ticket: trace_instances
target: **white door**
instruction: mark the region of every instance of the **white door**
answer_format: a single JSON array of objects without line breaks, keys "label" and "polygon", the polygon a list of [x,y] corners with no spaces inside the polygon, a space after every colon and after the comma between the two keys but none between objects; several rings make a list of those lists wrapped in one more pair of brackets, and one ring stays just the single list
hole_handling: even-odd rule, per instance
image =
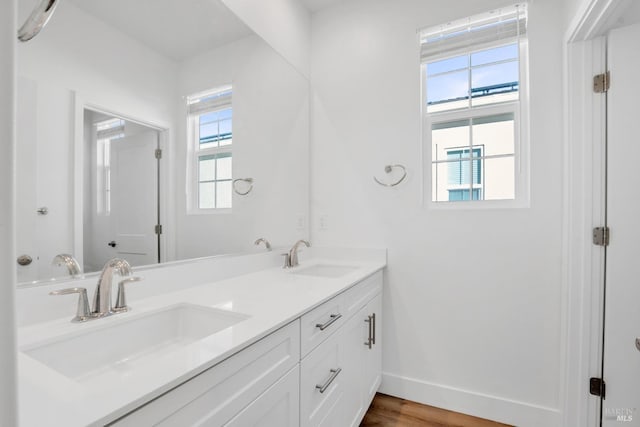
[{"label": "white door", "polygon": [[608,60],[612,83],[608,95],[608,182],[607,223],[611,230],[610,244],[607,249],[604,353],[603,377],[606,384],[606,396],[603,401],[602,426],[609,427],[625,425],[640,427],[640,344],[636,345],[636,338],[640,338],[640,180],[640,116],[638,105],[640,98],[640,84],[638,80],[640,68],[640,24],[612,31],[609,37]]},{"label": "white door", "polygon": [[126,259],[133,266],[153,264],[158,262],[158,237],[155,233],[155,227],[158,222],[157,162],[155,152],[158,143],[157,131],[152,130],[111,141],[111,211],[110,218],[112,233],[111,241],[103,243],[112,247],[114,256]]}]

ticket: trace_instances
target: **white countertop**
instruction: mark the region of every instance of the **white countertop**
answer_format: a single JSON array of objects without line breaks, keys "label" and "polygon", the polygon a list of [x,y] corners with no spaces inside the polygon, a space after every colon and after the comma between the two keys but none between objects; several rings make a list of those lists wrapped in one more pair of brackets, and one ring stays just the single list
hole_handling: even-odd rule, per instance
[{"label": "white countertop", "polygon": [[75,426],[102,425],[112,421],[218,363],[267,335],[384,267],[382,260],[356,261],[313,258],[302,262],[300,268],[304,268],[317,264],[346,265],[357,267],[354,271],[337,278],[329,278],[295,274],[281,268],[272,268],[178,291],[136,300],[127,300],[133,311],[81,324],[70,323],[71,311],[68,317],[18,329],[18,348],[22,349],[57,338],[111,325],[115,322],[125,322],[133,317],[181,303],[187,303],[237,312],[251,317],[226,329],[171,352],[164,352],[156,357],[146,358],[144,365],[122,375],[104,374],[83,382],[74,381],[21,352],[18,357],[20,426]]}]

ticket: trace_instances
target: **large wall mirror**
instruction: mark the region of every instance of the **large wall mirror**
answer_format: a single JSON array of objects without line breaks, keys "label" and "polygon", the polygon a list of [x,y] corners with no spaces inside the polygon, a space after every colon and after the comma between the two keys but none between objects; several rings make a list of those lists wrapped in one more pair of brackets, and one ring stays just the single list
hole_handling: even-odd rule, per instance
[{"label": "large wall mirror", "polygon": [[[31,284],[72,275],[61,254],[73,255],[81,268],[80,276],[100,270],[108,258],[123,257],[135,266],[224,254],[266,250],[253,244],[261,236],[276,246],[288,245],[308,234],[309,85],[306,78],[218,0],[170,0],[159,4],[151,0],[135,1],[68,0],[60,3],[53,18],[39,37],[18,47],[17,171],[17,259],[18,282]],[[21,2],[21,16],[30,12],[31,2]]]}]

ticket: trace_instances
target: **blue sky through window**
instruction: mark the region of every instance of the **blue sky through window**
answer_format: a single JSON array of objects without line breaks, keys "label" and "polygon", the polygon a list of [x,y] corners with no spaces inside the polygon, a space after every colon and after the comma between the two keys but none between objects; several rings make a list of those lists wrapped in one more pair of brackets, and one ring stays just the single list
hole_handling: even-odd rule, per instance
[{"label": "blue sky through window", "polygon": [[[501,46],[468,54],[445,59],[427,64],[427,103],[431,104],[468,99],[470,90],[472,98],[500,93],[518,91],[519,72],[518,55],[518,44],[514,43],[509,45]],[[471,80],[471,87],[468,86]]]}]

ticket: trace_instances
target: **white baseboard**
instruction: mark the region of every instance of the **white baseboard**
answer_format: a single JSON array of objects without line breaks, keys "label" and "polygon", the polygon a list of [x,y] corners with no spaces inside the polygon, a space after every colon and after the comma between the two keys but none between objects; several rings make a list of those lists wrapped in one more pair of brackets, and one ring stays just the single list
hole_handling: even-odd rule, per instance
[{"label": "white baseboard", "polygon": [[470,391],[441,385],[384,372],[382,383],[379,392],[428,405],[521,427],[552,427],[561,426],[561,414],[559,410]]}]

